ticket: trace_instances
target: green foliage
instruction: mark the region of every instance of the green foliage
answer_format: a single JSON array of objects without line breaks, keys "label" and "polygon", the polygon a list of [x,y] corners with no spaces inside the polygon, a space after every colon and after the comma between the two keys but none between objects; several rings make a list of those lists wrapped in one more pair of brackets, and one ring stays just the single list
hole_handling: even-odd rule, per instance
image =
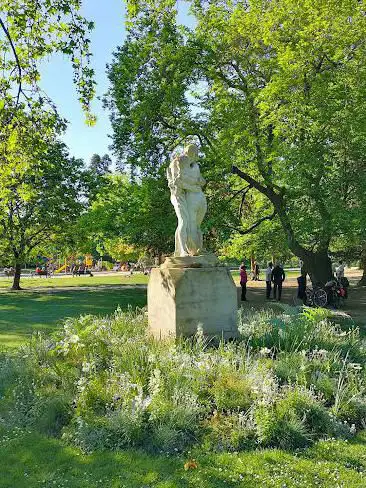
[{"label": "green foliage", "polygon": [[132,182],[127,180],[125,175],[111,175],[106,179],[105,184],[86,214],[81,217],[76,234],[80,237],[76,242],[77,247],[79,242],[85,246],[89,242],[98,242],[98,252],[107,252],[112,250],[118,260],[117,255],[112,248],[113,243],[134,246],[133,254],[139,254],[138,250],[143,249],[153,256],[171,252],[174,246],[175,217],[173,208],[170,203],[169,191],[164,178],[144,178],[140,181]]},{"label": "green foliage", "polygon": [[35,2],[31,0],[1,0],[0,5],[1,19],[0,23],[1,37],[0,47],[2,55],[0,62],[0,90],[2,103],[0,104],[1,136],[10,138],[14,126],[22,126],[22,114],[24,110],[33,113],[35,117],[34,121],[37,126],[37,114],[50,109],[56,113],[56,108],[40,88],[41,66],[43,60],[53,54],[60,53],[70,59],[73,70],[73,77],[81,105],[86,113],[88,122],[93,124],[94,118],[90,113],[90,104],[95,92],[94,87],[95,83],[93,79],[94,73],[90,66],[90,40],[87,35],[94,28],[93,23],[85,19],[80,13],[81,0],[71,0],[67,2],[60,0],[51,1],[43,0]]},{"label": "green foliage", "polygon": [[90,163],[89,168],[91,171],[93,173],[97,176],[104,176],[109,173],[111,172],[110,168],[112,161],[109,155],[105,154],[102,158],[98,154],[94,154],[91,159]]},{"label": "green foliage", "polygon": [[88,188],[84,180],[83,161],[70,157],[64,144],[56,141],[49,141],[46,148],[44,140],[39,148],[42,152],[35,151],[31,153],[31,148],[23,145],[24,141],[20,140],[12,156],[0,178],[0,229],[3,238],[0,247],[1,257],[17,268],[42,246],[52,241],[57,233],[59,238],[69,228],[71,223],[77,219],[87,202]]},{"label": "green foliage", "polygon": [[233,372],[231,368],[227,372],[223,371],[219,377],[214,382],[212,388],[212,392],[216,406],[220,410],[234,410],[245,411],[249,409],[254,399],[253,396],[253,386],[248,379],[242,376],[242,374]]},{"label": "green foliage", "polygon": [[[213,236],[221,245],[234,231],[240,233],[276,218],[292,253],[304,260],[314,281],[326,281],[331,275],[330,262],[327,255],[331,241],[349,233],[364,234],[364,224],[358,219],[365,211],[365,187],[363,155],[365,151],[365,58],[364,40],[366,25],[362,4],[356,0],[343,3],[340,8],[339,2],[279,0],[223,3],[218,0],[207,2],[189,2],[194,25],[188,29],[179,24],[175,3],[162,1],[128,1],[130,20],[127,39],[117,52],[109,73],[112,86],[107,101],[111,109],[115,148],[125,162],[137,165],[143,172],[152,173],[166,162],[170,150],[191,137],[200,139],[203,153],[203,168],[210,182],[208,193],[217,202],[209,217]],[[233,165],[240,180],[228,176]],[[352,216],[345,224],[345,208]]]}]

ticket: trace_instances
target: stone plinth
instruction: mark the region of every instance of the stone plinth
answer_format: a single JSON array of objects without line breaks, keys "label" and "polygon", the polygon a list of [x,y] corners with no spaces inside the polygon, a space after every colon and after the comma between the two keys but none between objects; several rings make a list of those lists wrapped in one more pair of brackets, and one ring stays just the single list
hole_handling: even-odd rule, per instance
[{"label": "stone plinth", "polygon": [[[224,267],[217,266],[217,262],[213,258],[190,257],[186,258],[171,258],[160,268],[152,269],[148,289],[148,307],[149,329],[154,336],[158,338],[185,336],[193,336],[198,330],[202,330],[205,336],[215,336],[226,339],[236,337],[238,333],[237,328],[237,290],[229,270]],[[181,260],[185,260],[185,267],[179,266]],[[207,265],[207,258],[211,264]]]}]

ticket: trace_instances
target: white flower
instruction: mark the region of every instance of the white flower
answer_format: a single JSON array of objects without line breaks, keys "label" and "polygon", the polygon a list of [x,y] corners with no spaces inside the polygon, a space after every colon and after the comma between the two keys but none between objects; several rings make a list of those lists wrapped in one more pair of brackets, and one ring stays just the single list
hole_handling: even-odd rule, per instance
[{"label": "white flower", "polygon": [[259,354],[264,357],[270,356],[271,354],[271,349],[267,348],[268,347],[264,347],[260,349]]},{"label": "white flower", "polygon": [[348,365],[349,369],[360,370],[362,370],[362,365],[359,363],[349,363]]}]

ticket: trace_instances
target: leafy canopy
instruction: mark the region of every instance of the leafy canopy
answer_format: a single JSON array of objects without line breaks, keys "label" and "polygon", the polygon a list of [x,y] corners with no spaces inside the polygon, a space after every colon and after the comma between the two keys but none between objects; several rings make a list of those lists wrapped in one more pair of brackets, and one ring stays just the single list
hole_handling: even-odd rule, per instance
[{"label": "leafy canopy", "polygon": [[[362,3],[355,0],[339,1],[307,0],[300,3],[294,0],[257,0],[230,2],[197,0],[189,3],[196,24],[189,29],[178,24],[175,1],[129,1],[129,34],[125,43],[117,52],[109,73],[112,85],[107,102],[111,108],[115,150],[128,162],[132,161],[148,174],[166,163],[169,150],[191,136],[199,138],[205,155],[204,169],[220,191],[223,183],[236,192],[243,184],[229,174],[232,166],[254,195],[263,195],[269,204],[262,215],[254,213],[247,225],[254,225],[256,217],[269,219],[273,213],[277,215],[291,251],[313,266],[316,255],[326,262],[330,242],[342,232],[345,209],[351,210],[362,205],[357,196],[365,191],[364,175],[366,87],[366,21]],[[328,261],[322,278],[326,279],[331,270]]]}]

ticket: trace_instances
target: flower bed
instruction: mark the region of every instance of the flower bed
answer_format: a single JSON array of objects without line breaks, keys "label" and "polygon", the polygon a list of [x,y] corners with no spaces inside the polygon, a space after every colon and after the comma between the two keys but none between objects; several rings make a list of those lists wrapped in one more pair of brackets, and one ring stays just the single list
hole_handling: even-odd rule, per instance
[{"label": "flower bed", "polygon": [[305,447],[320,438],[349,437],[365,427],[366,418],[365,381],[364,369],[366,354],[358,329],[349,324],[342,329],[333,323],[328,311],[310,309],[300,313],[289,309],[279,315],[268,312],[242,312],[239,318],[241,337],[237,342],[214,345],[199,334],[191,340],[158,342],[147,336],[146,315],[142,312],[117,313],[103,319],[91,316],[67,320],[61,332],[52,338],[34,337],[29,346],[23,348],[13,357],[3,356],[0,362],[0,417],[8,426],[31,426],[46,434],[59,436],[86,451],[138,447],[157,452],[180,452],[197,445],[208,451],[232,451],[269,446],[291,449]]}]

